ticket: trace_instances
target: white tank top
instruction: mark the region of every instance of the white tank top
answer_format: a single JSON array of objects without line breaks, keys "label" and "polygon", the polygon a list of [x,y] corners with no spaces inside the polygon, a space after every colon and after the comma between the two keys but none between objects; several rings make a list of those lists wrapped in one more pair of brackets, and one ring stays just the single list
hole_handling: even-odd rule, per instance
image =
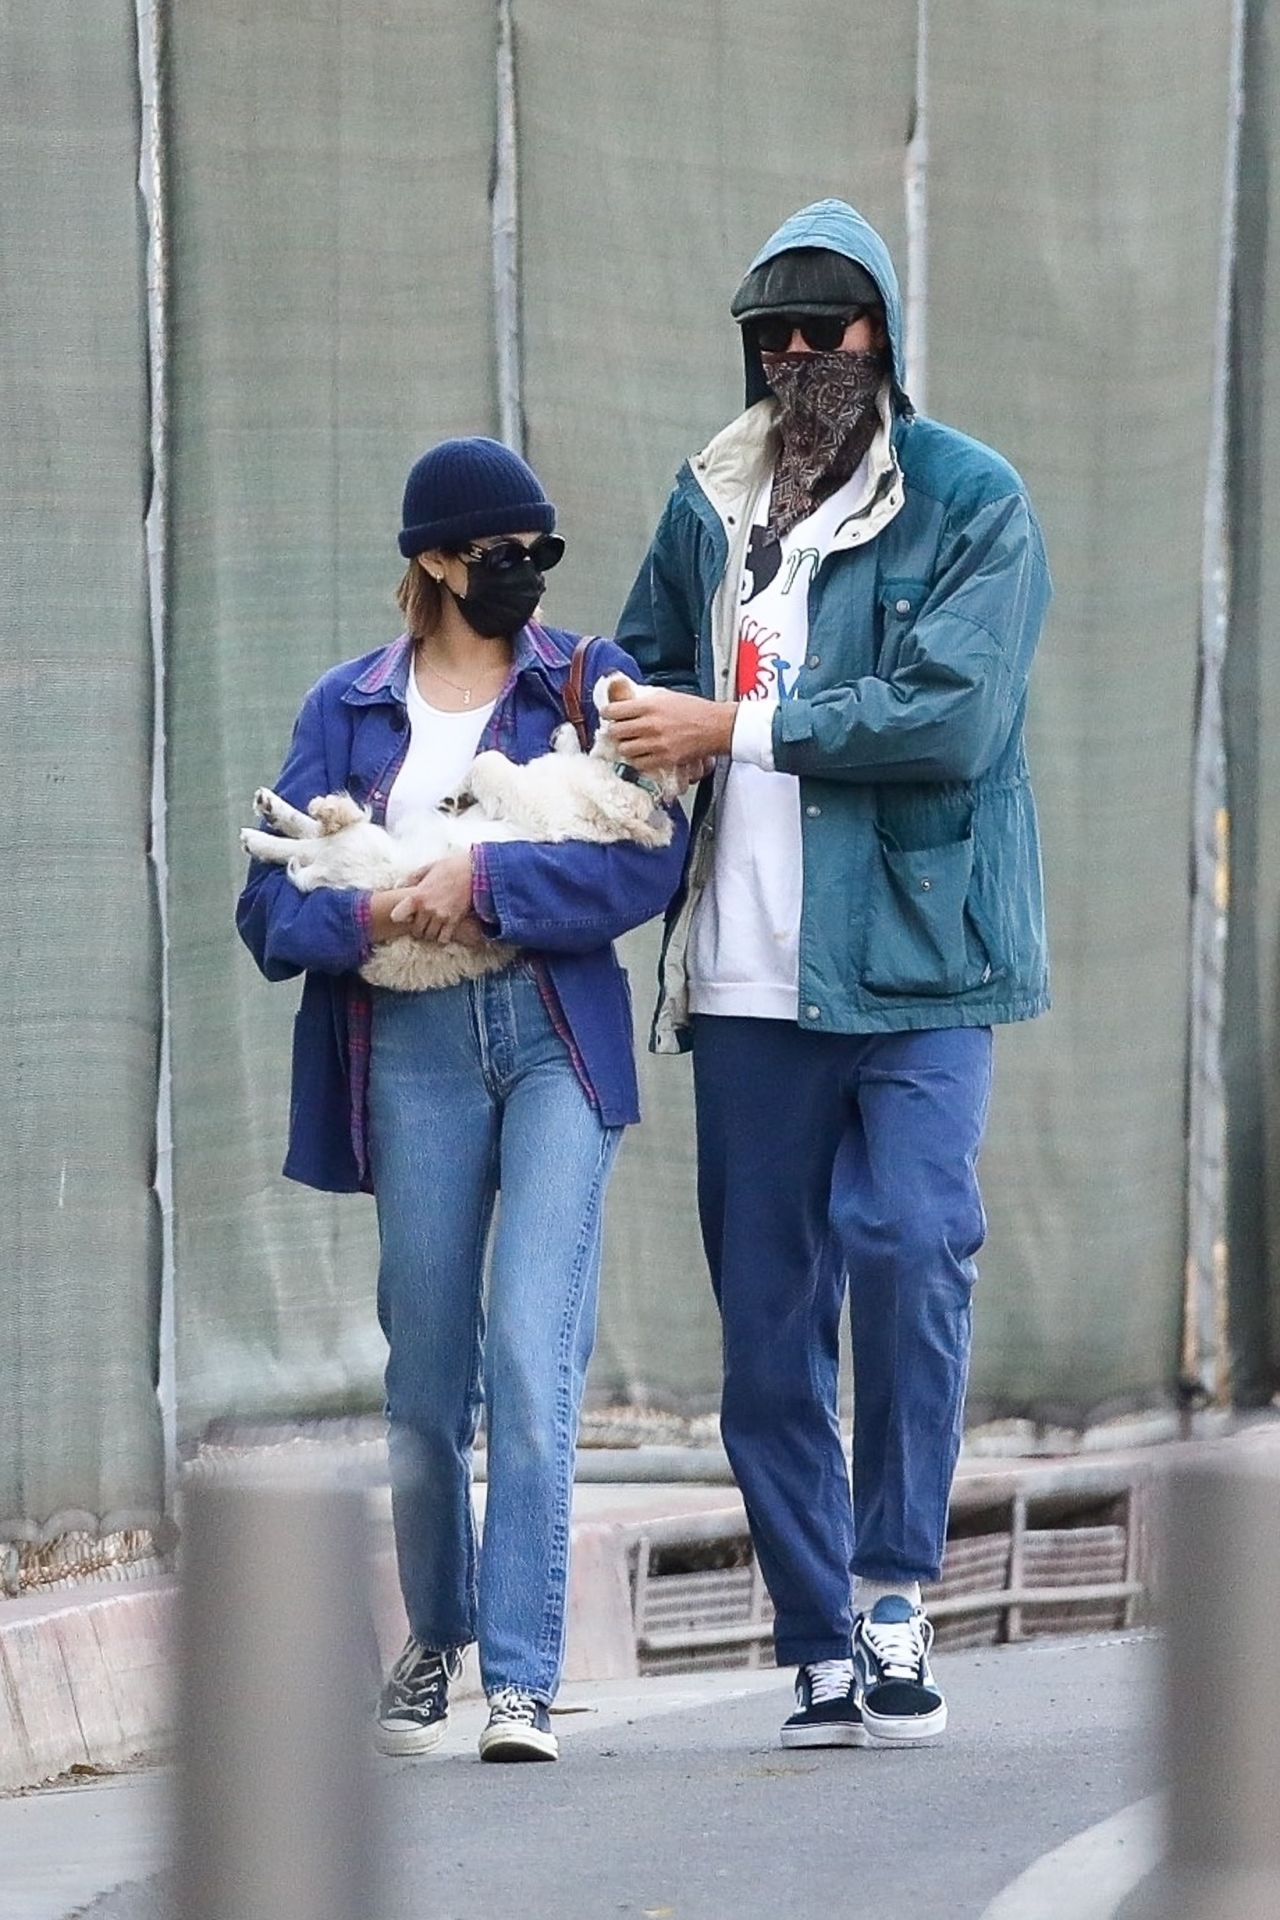
[{"label": "white tank top", "polygon": [[388,796],[386,824],[389,831],[410,830],[416,821],[435,810],[443,799],[456,790],[476,754],[479,742],[497,701],[453,713],[434,708],[422,697],[411,665],[406,692],[410,737],[406,755]]}]

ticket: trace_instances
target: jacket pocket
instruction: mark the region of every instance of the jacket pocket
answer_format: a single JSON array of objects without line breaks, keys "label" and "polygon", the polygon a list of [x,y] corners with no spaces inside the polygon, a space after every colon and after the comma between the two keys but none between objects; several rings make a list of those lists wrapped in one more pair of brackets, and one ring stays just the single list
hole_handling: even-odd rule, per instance
[{"label": "jacket pocket", "polygon": [[880,860],[870,905],[863,984],[870,991],[888,996],[954,996],[984,985],[993,977],[992,956],[971,908],[975,848],[972,831],[957,839],[924,847],[905,847],[879,826]]},{"label": "jacket pocket", "polygon": [[879,592],[880,638],[876,670],[879,677],[888,679],[901,664],[904,646],[914,628],[917,616],[926,596],[927,583],[917,578],[895,578],[882,580]]}]

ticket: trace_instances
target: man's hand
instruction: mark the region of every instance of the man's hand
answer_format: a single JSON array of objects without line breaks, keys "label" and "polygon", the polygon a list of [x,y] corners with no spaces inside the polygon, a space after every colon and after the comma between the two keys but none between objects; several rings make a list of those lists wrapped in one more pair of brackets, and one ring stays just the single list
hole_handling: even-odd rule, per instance
[{"label": "man's hand", "polygon": [[[473,921],[471,859],[468,851],[447,854],[410,879],[398,904],[391,909],[390,920],[404,932],[417,938],[444,944],[456,941],[465,922]],[[472,935],[475,930],[468,926],[467,935]]]},{"label": "man's hand", "polygon": [[696,761],[683,763],[674,769],[678,792],[682,795],[691,787],[714,772],[716,764],[715,757],[707,757]]},{"label": "man's hand", "polygon": [[603,709],[621,758],[642,772],[671,769],[709,760],[730,750],[735,710],[734,705],[658,688],[641,688],[633,698],[611,703]]}]

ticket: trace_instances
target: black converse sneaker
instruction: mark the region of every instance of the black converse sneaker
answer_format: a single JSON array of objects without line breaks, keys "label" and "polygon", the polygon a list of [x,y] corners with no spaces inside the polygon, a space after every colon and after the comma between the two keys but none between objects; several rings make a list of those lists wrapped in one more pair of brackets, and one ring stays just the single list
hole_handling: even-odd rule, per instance
[{"label": "black converse sneaker", "polygon": [[558,1742],[551,1728],[548,1707],[532,1695],[516,1687],[506,1687],[489,1695],[490,1720],[478,1739],[481,1760],[492,1762],[553,1761],[558,1760]]},{"label": "black converse sneaker", "polygon": [[783,1747],[862,1747],[868,1743],[856,1697],[856,1684],[853,1663],[850,1659],[833,1659],[799,1667],[795,1683],[796,1709],[781,1727],[780,1738]]},{"label": "black converse sneaker", "polygon": [[855,1622],[853,1649],[859,1702],[865,1727],[874,1745],[909,1745],[941,1734],[947,1725],[947,1707],[930,1669],[928,1657],[934,1633],[923,1609],[904,1597],[891,1595],[881,1598],[869,1614],[860,1614]]},{"label": "black converse sneaker", "polygon": [[442,1742],[448,1722],[448,1686],[461,1673],[462,1661],[458,1652],[441,1652],[423,1648],[411,1635],[390,1673],[380,1695],[375,1743],[382,1752],[397,1756],[414,1755],[428,1752]]}]

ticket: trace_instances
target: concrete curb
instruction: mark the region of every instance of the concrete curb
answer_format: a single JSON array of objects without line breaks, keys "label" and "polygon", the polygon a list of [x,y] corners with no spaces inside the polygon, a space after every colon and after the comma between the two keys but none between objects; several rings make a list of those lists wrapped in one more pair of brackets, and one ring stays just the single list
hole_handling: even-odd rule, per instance
[{"label": "concrete curb", "polygon": [[0,1609],[0,1791],[38,1785],[76,1767],[109,1769],[139,1755],[162,1751],[173,1737],[169,1655],[176,1595],[174,1582],[148,1580],[86,1599],[84,1592],[5,1603]]},{"label": "concrete curb", "polygon": [[[0,1602],[0,1793],[40,1786],[75,1768],[114,1768],[132,1759],[161,1755],[174,1743],[175,1723],[171,1662],[178,1593],[176,1580],[58,1590],[58,1594]],[[693,1512],[743,1512],[738,1497],[722,1487],[595,1488],[581,1503],[596,1511],[574,1520],[564,1683],[624,1681],[637,1677],[628,1558],[635,1540],[654,1524]],[[370,1595],[376,1635],[385,1664],[399,1651],[407,1631],[389,1534],[389,1496],[383,1488],[370,1496],[375,1544]],[[456,1691],[465,1698],[480,1693],[478,1665],[472,1654]]]}]

